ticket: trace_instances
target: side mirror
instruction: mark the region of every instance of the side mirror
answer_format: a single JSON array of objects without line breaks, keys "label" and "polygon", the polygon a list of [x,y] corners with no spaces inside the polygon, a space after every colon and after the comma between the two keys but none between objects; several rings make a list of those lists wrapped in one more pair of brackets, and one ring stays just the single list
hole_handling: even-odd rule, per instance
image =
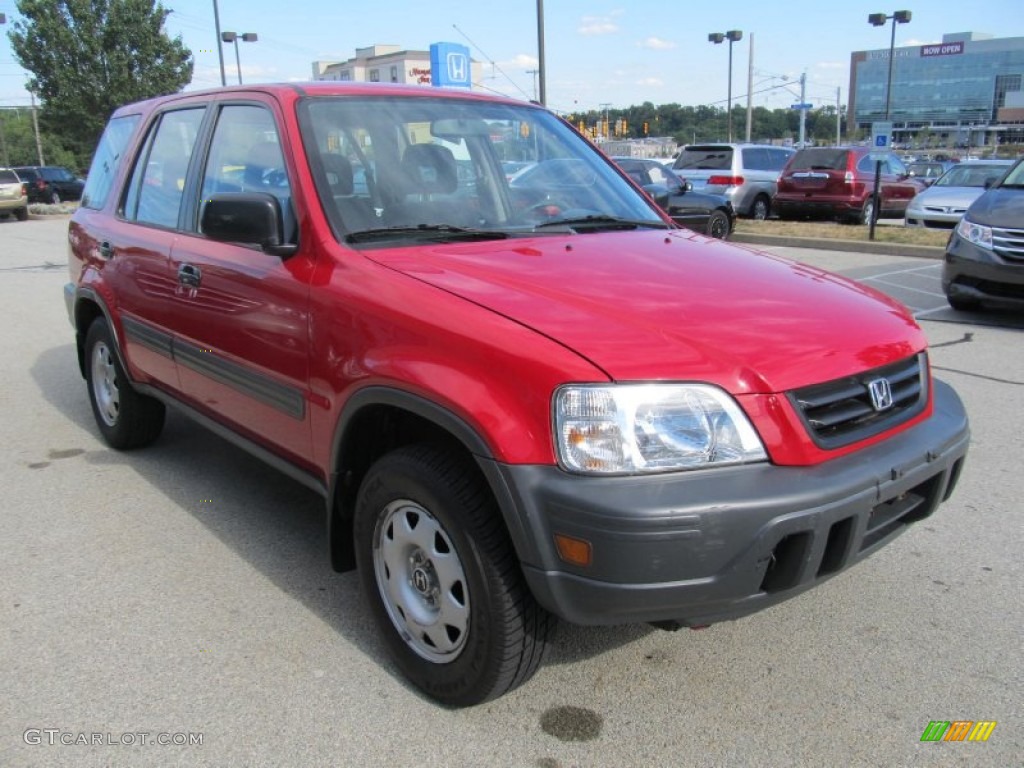
[{"label": "side mirror", "polygon": [[664,184],[656,183],[651,183],[643,186],[644,191],[648,193],[658,206],[662,208],[666,208],[673,190],[667,188]]},{"label": "side mirror", "polygon": [[281,208],[278,199],[269,193],[232,193],[215,195],[205,202],[201,218],[201,231],[208,237],[217,241],[259,246],[266,253],[284,258],[293,255],[299,246],[284,243]]}]

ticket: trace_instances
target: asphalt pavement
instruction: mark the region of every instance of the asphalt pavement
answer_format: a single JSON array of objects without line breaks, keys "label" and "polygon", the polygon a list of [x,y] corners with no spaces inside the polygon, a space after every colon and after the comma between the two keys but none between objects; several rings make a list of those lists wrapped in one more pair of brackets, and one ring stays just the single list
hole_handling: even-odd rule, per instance
[{"label": "asphalt pavement", "polygon": [[[958,389],[972,420],[972,445],[957,493],[936,514],[860,565],[797,598],[748,618],[698,631],[665,632],[645,626],[590,628],[562,626],[548,660],[529,684],[495,702],[462,711],[442,708],[410,689],[388,658],[351,574],[337,575],[328,568],[321,499],[174,413],[161,439],[147,450],[114,453],[100,441],[78,369],[60,288],[66,281],[65,220],[0,222],[0,302],[7,312],[0,344],[0,481],[4,533],[0,537],[0,766],[212,765],[219,766],[514,766],[524,768],[688,766],[1020,766],[1024,752],[1024,603],[1022,595],[1020,430],[1015,418],[1024,411],[1024,357],[1017,319],[944,318],[935,282],[938,263],[877,254],[777,248],[772,251],[842,273],[908,298],[929,338],[934,371]],[[996,721],[988,742],[921,742],[930,721]]]}]

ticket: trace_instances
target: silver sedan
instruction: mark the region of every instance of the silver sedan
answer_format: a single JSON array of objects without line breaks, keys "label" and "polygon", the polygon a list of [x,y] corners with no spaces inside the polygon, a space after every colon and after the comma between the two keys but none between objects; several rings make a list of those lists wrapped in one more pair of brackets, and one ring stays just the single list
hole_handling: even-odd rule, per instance
[{"label": "silver sedan", "polygon": [[905,216],[906,226],[927,227],[953,229],[974,200],[980,196],[988,185],[999,179],[1011,164],[1011,160],[987,160],[983,161],[967,161],[953,166],[932,185],[915,196],[908,205]]}]

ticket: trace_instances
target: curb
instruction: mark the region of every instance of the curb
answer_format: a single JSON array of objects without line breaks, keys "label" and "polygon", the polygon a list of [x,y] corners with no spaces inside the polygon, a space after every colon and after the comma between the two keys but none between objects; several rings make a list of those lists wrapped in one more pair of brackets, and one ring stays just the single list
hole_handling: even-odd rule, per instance
[{"label": "curb", "polygon": [[735,231],[730,238],[732,242],[759,245],[768,245],[788,247],[796,247],[847,252],[855,252],[941,260],[944,256],[944,249],[940,247],[897,243],[806,238],[789,236],[765,235]]}]

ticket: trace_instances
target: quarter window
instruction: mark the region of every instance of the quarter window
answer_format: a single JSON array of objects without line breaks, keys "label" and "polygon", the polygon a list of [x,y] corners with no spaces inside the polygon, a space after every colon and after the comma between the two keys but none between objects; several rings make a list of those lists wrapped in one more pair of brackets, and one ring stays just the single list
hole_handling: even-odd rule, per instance
[{"label": "quarter window", "polygon": [[128,146],[131,137],[140,119],[139,115],[128,115],[110,120],[102,135],[93,158],[82,195],[81,206],[92,209],[101,209],[104,205],[112,187],[120,166],[120,161]]}]

